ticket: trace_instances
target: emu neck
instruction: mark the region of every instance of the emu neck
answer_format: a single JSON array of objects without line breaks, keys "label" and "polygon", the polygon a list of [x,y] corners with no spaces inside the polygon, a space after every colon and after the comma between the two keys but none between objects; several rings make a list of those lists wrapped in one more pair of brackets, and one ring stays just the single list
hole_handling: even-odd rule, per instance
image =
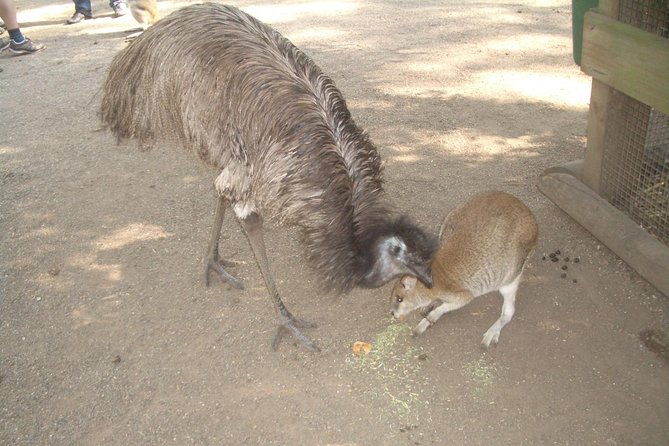
[{"label": "emu neck", "polygon": [[337,197],[323,197],[323,204],[318,212],[311,214],[309,218],[303,221],[304,244],[309,262],[323,280],[325,288],[339,292],[347,292],[358,285],[371,268],[369,253],[370,248],[366,240],[370,237],[374,227],[383,222],[387,214],[387,210],[377,199],[376,194],[372,194],[367,197],[362,208],[354,206],[349,199],[346,205],[337,202]]}]

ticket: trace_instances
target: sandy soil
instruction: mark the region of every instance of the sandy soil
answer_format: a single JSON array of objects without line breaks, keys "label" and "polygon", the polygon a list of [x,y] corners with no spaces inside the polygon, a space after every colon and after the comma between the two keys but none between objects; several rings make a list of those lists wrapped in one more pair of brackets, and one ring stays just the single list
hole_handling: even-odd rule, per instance
[{"label": "sandy soil", "polygon": [[[218,282],[203,287],[201,263],[213,218],[213,172],[179,148],[166,144],[146,153],[129,144],[117,146],[109,134],[97,131],[98,91],[112,56],[126,45],[122,39],[135,25],[130,17],[114,19],[103,1],[93,3],[98,19],[71,26],[62,25],[74,9],[69,1],[21,0],[19,18],[27,35],[48,45],[44,53],[21,57],[0,57],[0,445],[261,444],[265,445],[510,444],[669,445],[669,364],[643,347],[638,334],[647,329],[668,330],[669,301],[539,193],[534,184],[544,168],[583,157],[590,80],[572,63],[570,2],[560,0],[500,2],[386,1],[239,1],[234,3],[277,28],[316,60],[337,82],[359,124],[368,130],[386,162],[387,189],[397,206],[434,231],[447,211],[478,191],[495,188],[516,194],[537,214],[541,237],[520,289],[516,317],[503,331],[499,346],[486,352],[479,348],[480,337],[499,315],[501,298],[491,294],[442,319],[422,337],[411,339],[410,328],[417,318],[399,325],[388,318],[390,286],[335,298],[320,296],[290,229],[272,228],[266,234],[275,276],[288,306],[299,316],[319,322],[310,333],[324,350],[317,355],[287,341],[275,353],[269,348],[275,317],[251,253],[235,222],[227,220],[222,243],[243,264],[234,271],[248,287],[240,292]],[[374,343],[375,349],[363,359],[351,355],[351,345],[358,340]],[[160,1],[164,13],[186,4]],[[560,249],[559,262],[541,258]]]}]

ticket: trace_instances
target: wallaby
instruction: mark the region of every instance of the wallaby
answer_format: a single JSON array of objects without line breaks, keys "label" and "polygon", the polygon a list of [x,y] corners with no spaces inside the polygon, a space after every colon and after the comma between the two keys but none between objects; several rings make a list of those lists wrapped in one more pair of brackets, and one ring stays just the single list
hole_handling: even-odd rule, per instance
[{"label": "wallaby", "polygon": [[130,0],[129,3],[131,14],[140,25],[142,25],[143,30],[145,30],[151,25],[158,21],[160,17],[156,0]]},{"label": "wallaby", "polygon": [[515,296],[524,267],[537,242],[538,230],[536,220],[531,212],[520,200],[504,192],[491,191],[479,194],[461,206],[451,211],[443,222],[439,232],[440,246],[432,264],[433,287],[428,289],[414,277],[406,275],[400,278],[394,287],[391,295],[393,316],[401,320],[408,314],[417,309],[423,309],[424,317],[413,331],[414,336],[421,334],[444,314],[465,306],[475,298],[498,289],[504,299],[500,318],[490,327],[483,337],[482,345],[486,347],[498,342],[501,329],[512,319],[515,311]]},{"label": "wallaby", "polygon": [[133,40],[147,30],[149,26],[157,22],[160,18],[160,16],[156,0],[128,0],[130,11],[135,20],[142,26],[142,30],[126,36],[125,40],[129,41]]}]

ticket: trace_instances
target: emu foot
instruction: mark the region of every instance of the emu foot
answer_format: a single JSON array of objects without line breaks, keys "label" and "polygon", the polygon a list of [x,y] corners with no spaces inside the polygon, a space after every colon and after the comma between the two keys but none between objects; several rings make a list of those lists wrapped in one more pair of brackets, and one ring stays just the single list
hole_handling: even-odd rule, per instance
[{"label": "emu foot", "polygon": [[237,262],[217,259],[217,256],[210,256],[206,262],[204,277],[205,286],[209,287],[209,273],[212,271],[216,272],[223,281],[228,283],[237,289],[244,290],[244,283],[230,274],[224,269],[224,266],[235,266],[241,264]]},{"label": "emu foot", "polygon": [[321,350],[315,342],[310,338],[302,333],[298,328],[314,328],[318,325],[312,322],[294,318],[289,312],[288,315],[281,317],[277,330],[272,342],[272,349],[276,351],[283,337],[286,333],[290,333],[309,350],[313,352],[320,352]]}]

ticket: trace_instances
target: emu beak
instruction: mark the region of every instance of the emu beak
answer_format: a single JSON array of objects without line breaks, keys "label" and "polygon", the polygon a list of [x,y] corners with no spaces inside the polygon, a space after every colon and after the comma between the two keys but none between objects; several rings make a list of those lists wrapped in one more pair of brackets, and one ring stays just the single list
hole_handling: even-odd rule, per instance
[{"label": "emu beak", "polygon": [[431,289],[433,285],[432,275],[431,268],[428,266],[424,268],[422,267],[414,268],[413,271],[418,279],[429,289]]}]

